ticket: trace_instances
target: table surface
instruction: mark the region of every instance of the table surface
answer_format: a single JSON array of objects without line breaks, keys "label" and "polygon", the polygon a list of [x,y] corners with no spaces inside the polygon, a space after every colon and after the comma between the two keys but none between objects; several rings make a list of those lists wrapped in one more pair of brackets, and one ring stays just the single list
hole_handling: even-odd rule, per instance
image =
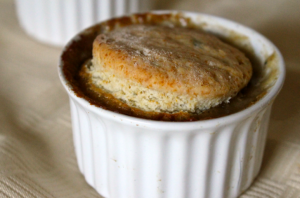
[{"label": "table surface", "polygon": [[[57,66],[61,48],[49,46],[38,42],[27,35],[20,27],[16,17],[14,0],[0,0],[0,157],[0,197],[73,197],[101,197],[85,181],[78,169],[73,147],[68,98],[58,78],[57,71]],[[157,9],[173,9],[195,11],[219,16],[234,20],[250,27],[263,34],[276,44],[281,51],[285,59],[287,71],[286,80],[282,90],[275,102],[273,108],[262,167],[259,175],[252,185],[241,197],[246,198],[296,198],[300,197],[300,81],[300,0],[267,0],[261,1],[245,0],[241,1],[235,0],[202,0],[161,0],[155,5]]]}]

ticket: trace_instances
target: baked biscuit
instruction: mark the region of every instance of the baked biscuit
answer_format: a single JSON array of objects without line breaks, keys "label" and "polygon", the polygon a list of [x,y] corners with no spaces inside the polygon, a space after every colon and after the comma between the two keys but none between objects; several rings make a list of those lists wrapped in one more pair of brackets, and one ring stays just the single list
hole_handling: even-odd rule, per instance
[{"label": "baked biscuit", "polygon": [[252,67],[248,58],[239,50],[223,42],[214,36],[199,30],[177,27],[171,27],[148,25],[129,25],[97,36],[93,44],[93,55],[92,64],[88,72],[91,74],[93,83],[110,93],[115,97],[123,101],[130,106],[138,108],[145,111],[164,112],[172,113],[181,111],[188,112],[200,112],[218,105],[223,102],[227,102],[238,93],[241,89],[247,85],[252,75]]}]

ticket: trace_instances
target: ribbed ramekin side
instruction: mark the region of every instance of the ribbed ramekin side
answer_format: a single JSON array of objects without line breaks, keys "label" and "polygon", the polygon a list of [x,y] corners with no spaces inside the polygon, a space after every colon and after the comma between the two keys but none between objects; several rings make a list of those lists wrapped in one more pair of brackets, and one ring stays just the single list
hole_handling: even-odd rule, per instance
[{"label": "ribbed ramekin side", "polygon": [[223,197],[231,198],[236,197],[250,185],[257,174],[261,164],[271,106],[254,113],[245,119],[237,121],[227,125],[219,126],[203,129],[201,127],[193,130],[174,131],[150,129],[146,127],[122,123],[122,120],[110,119],[89,111],[75,100],[70,99],[75,149],[80,169],[88,183],[96,189],[101,195],[111,198],[124,198],[128,197],[137,198],[141,197],[146,198],[206,198]]},{"label": "ribbed ramekin side", "polygon": [[[250,141],[249,136],[249,131],[256,116],[255,114],[243,120],[239,120],[235,123],[230,124],[220,127],[217,126],[211,129],[211,131],[204,133],[200,130],[195,133],[194,137],[190,138],[194,141],[191,145],[191,148],[200,147],[196,149],[191,149],[191,153],[198,153],[200,154],[190,158],[189,164],[192,164],[190,170],[193,174],[188,186],[187,195],[182,197],[197,198],[203,198],[226,197],[230,198],[237,197],[240,193],[240,182],[246,177],[247,173],[243,165],[243,160],[249,151],[249,147],[246,142]],[[204,148],[200,148],[202,144]]]},{"label": "ribbed ramekin side", "polygon": [[240,133],[239,138],[238,136],[237,141],[239,156],[239,162],[240,170],[241,174],[240,174],[238,183],[237,188],[239,194],[244,189],[248,187],[247,184],[250,178],[248,177],[248,173],[250,166],[249,161],[251,153],[251,150],[253,146],[252,144],[253,132],[253,123],[256,122],[257,118],[257,112],[256,114],[247,119],[245,123],[241,125],[240,131],[237,133]]},{"label": "ribbed ramekin side", "polygon": [[249,187],[257,175],[262,161],[262,157],[264,150],[264,144],[267,132],[267,128],[269,116],[269,107],[253,114],[249,117],[235,126],[230,150],[231,156],[229,160],[231,164],[227,172],[228,176],[228,184],[229,184],[226,188],[224,197],[236,197]]},{"label": "ribbed ramekin side", "polygon": [[[243,184],[242,185],[241,191],[244,191],[250,186],[257,174],[258,173],[254,171],[260,166],[262,159],[260,156],[262,156],[264,151],[264,144],[267,132],[267,128],[263,127],[268,124],[267,120],[262,120],[265,119],[269,116],[266,113],[267,109],[264,109],[257,113],[257,114],[255,118],[251,124],[251,127],[248,132],[249,133],[248,138],[248,151],[244,159],[245,163],[246,163],[245,168],[245,172],[246,177]],[[263,145],[258,145],[261,144]]]},{"label": "ribbed ramekin side", "polygon": [[[72,1],[67,1],[53,0],[49,1],[45,0],[16,0],[17,10],[18,17],[20,24],[25,31],[27,33],[31,36],[43,42],[52,44],[56,45],[60,45],[64,44],[67,40],[65,30],[70,27],[65,27],[66,23],[65,16],[72,8],[65,9],[65,7],[69,7],[68,2]],[[75,32],[71,35],[75,34]]]},{"label": "ribbed ramekin side", "polygon": [[213,135],[211,143],[210,152],[209,154],[210,158],[207,173],[208,171],[206,180],[208,185],[205,192],[205,197],[213,198],[216,197],[226,197],[226,193],[230,184],[233,183],[228,176],[230,171],[230,166],[235,163],[236,159],[232,157],[232,148],[235,147],[235,143],[234,138],[235,134],[236,122],[228,125],[220,127],[216,127],[212,134]]},{"label": "ribbed ramekin side", "polygon": [[132,171],[132,167],[128,167],[126,163],[126,145],[128,139],[125,134],[126,130],[126,126],[122,127],[117,123],[113,121],[109,120],[105,120],[107,128],[106,138],[107,146],[107,158],[105,162],[108,168],[108,186],[110,193],[109,198],[119,197],[123,197],[127,195],[128,187],[128,180],[127,175],[127,171]]},{"label": "ribbed ramekin side", "polygon": [[[231,150],[233,162],[231,168],[231,175],[229,175],[229,181],[230,185],[228,187],[226,194],[229,197],[237,197],[245,187],[245,181],[248,181],[248,172],[250,167],[249,160],[252,147],[253,129],[253,124],[257,118],[257,111],[249,117],[239,123],[235,126],[234,133],[235,138],[232,144],[232,150]],[[250,178],[251,182],[254,178]]]},{"label": "ribbed ramekin side", "polygon": [[249,186],[257,174],[261,164],[267,130],[268,120],[270,113],[270,108],[257,112],[244,120],[225,126],[208,129],[196,129],[192,131],[155,131],[139,126],[123,124],[115,120],[108,119],[87,111],[84,107],[71,99],[71,107],[75,149],[80,169],[89,184],[105,197],[114,198],[130,197],[136,198],[142,197],[147,198],[202,198],[226,197],[231,198],[236,197]]},{"label": "ribbed ramekin side", "polygon": [[[159,133],[137,126],[123,125],[115,121],[100,117],[89,112],[75,102],[71,102],[75,148],[80,168],[89,184],[95,188],[102,195],[111,198],[122,198],[128,197],[137,198],[141,197],[150,198],[201,198],[226,197],[231,198],[237,196],[250,185],[256,175],[261,163],[262,154],[264,146],[258,147],[265,141],[268,112],[261,111],[238,123],[212,129],[199,129],[192,131],[163,131]],[[254,145],[259,146],[254,149]]]},{"label": "ribbed ramekin side", "polygon": [[[218,128],[211,132],[210,140],[206,139],[210,146],[209,149],[205,155],[209,157],[207,167],[203,173],[206,173],[205,182],[206,187],[202,186],[202,192],[189,197],[197,198],[200,197],[210,198],[219,197],[224,197],[233,198],[238,196],[243,191],[250,186],[258,171],[261,163],[264,146],[261,146],[265,140],[267,131],[265,126],[269,123],[265,122],[269,115],[265,109],[258,112],[254,113],[246,119],[237,121],[236,123]],[[201,183],[201,182],[195,180],[190,184],[195,185]],[[196,192],[191,190],[188,192]],[[200,145],[200,142],[195,144]],[[198,191],[200,189],[198,185]]]},{"label": "ribbed ramekin side", "polygon": [[39,41],[40,40],[44,42],[56,45],[60,45],[65,44],[67,39],[65,29],[69,27],[65,26],[64,14],[63,9],[64,11],[63,5],[64,1],[58,0],[53,0],[49,2],[48,3],[47,7],[48,11],[48,21],[47,21],[43,21],[48,24],[47,29],[48,27],[48,34],[46,35],[42,35],[44,34],[37,35],[38,39],[40,37]]},{"label": "ribbed ramekin side", "polygon": [[32,0],[26,0],[28,1],[20,0],[16,0],[16,4],[17,14],[21,27],[30,35],[34,34],[35,29],[34,18],[34,13],[31,7],[32,4],[34,4],[34,1]]},{"label": "ribbed ramekin side", "polygon": [[[187,151],[189,152],[187,159],[188,159],[187,164],[188,171],[186,175],[187,179],[185,180],[187,181],[185,186],[186,190],[184,197],[195,198],[193,197],[201,198],[206,196],[210,186],[206,179],[210,177],[211,162],[212,158],[211,157],[212,150],[211,149],[213,145],[212,144],[214,140],[214,131],[210,130],[201,130],[200,134],[198,129],[191,132],[188,138],[189,142]],[[170,186],[169,191],[172,191],[172,186]],[[171,180],[172,179],[170,174],[169,176]]]},{"label": "ribbed ramekin side", "polygon": [[[191,152],[192,150],[191,145],[193,141],[192,135],[192,131],[183,131],[185,130],[179,132],[167,131],[163,147],[164,153],[163,157],[164,161],[161,168],[162,174],[160,191],[163,193],[161,197],[173,197],[177,198],[182,197],[189,197],[189,193],[187,187],[189,186],[190,160],[194,157]],[[203,149],[203,145],[199,146]]]},{"label": "ribbed ramekin side", "polygon": [[251,122],[255,119],[255,116],[251,116],[251,117],[233,124],[232,127],[232,134],[230,144],[228,161],[226,177],[227,183],[224,187],[225,187],[223,196],[226,197],[230,198],[237,197],[240,192],[241,180],[242,182],[244,172],[243,165],[243,159],[245,152],[246,152],[244,146],[245,148],[244,142],[247,142],[247,131],[250,127],[251,126]]},{"label": "ribbed ramekin side", "polygon": [[81,140],[80,122],[79,118],[78,111],[77,107],[78,105],[75,100],[73,100],[70,96],[69,101],[70,101],[71,119],[72,123],[73,139],[75,151],[76,156],[79,168],[82,174],[83,172],[83,161],[82,157],[82,155],[83,157],[81,145],[82,147]]},{"label": "ribbed ramekin side", "polygon": [[[266,114],[267,109],[265,108],[257,113],[251,123],[248,130],[245,130],[245,139],[242,138],[240,141],[241,148],[242,148],[244,153],[241,159],[241,163],[243,171],[243,176],[240,183],[240,193],[246,190],[250,185],[253,181],[257,174],[257,169],[258,171],[262,160],[262,156],[264,151],[264,144],[267,132],[267,128],[265,126],[269,123],[267,122],[269,114]],[[263,145],[257,145],[261,143]]]},{"label": "ribbed ramekin side", "polygon": [[258,121],[258,126],[256,130],[258,130],[256,132],[258,136],[258,138],[256,142],[256,148],[254,156],[254,161],[256,162],[252,173],[254,178],[257,176],[261,167],[266,141],[267,136],[268,132],[270,116],[272,107],[272,103],[271,102],[263,113],[262,111],[261,117]]},{"label": "ribbed ramekin side", "polygon": [[73,132],[74,144],[76,155],[80,170],[84,176],[87,182],[97,190],[102,196],[108,197],[109,193],[108,182],[108,171],[107,162],[108,158],[107,153],[107,145],[106,140],[107,132],[105,123],[96,115],[93,113],[88,111],[81,105],[71,98],[70,97],[71,111]]},{"label": "ribbed ramekin side", "polygon": [[106,119],[105,121],[107,128],[108,158],[107,157],[108,169],[108,173],[110,194],[110,198],[125,198],[129,197],[133,198],[137,198],[141,197],[146,198],[156,198],[160,197],[162,193],[161,186],[162,181],[161,178],[163,173],[162,169],[164,161],[163,157],[164,157],[163,151],[164,145],[164,132],[160,133],[155,132],[142,127],[143,126],[131,126],[125,125]]},{"label": "ribbed ramekin side", "polygon": [[90,185],[94,185],[93,174],[94,176],[94,168],[93,155],[94,149],[93,151],[92,133],[92,129],[91,122],[89,118],[88,113],[81,105],[77,104],[77,108],[78,114],[77,114],[79,122],[79,130],[80,136],[81,142],[80,140],[81,147],[82,171],[84,175],[86,180]]},{"label": "ribbed ramekin side", "polygon": [[92,186],[101,194],[106,197],[108,197],[109,193],[108,182],[108,169],[107,162],[108,158],[107,149],[107,128],[105,122],[96,115],[90,112],[88,114],[91,126],[91,134],[92,132],[91,139],[91,147],[93,155],[92,158],[93,165],[92,168],[94,169],[92,173],[93,182]]},{"label": "ribbed ramekin side", "polygon": [[69,0],[65,1],[57,0],[16,0],[18,18],[23,29],[31,36],[45,43],[56,45],[63,45],[73,37],[78,32],[100,21],[106,20],[112,17],[120,16],[134,12],[150,10],[151,1],[149,0],[140,2],[140,0],[113,0],[115,1],[108,0]]},{"label": "ribbed ramekin side", "polygon": [[96,9],[95,13],[96,19],[93,23],[101,21],[106,20],[112,17],[117,17],[128,14],[143,11],[147,11],[151,10],[153,2],[154,1],[148,0],[113,0],[115,1],[107,0],[93,0]]}]

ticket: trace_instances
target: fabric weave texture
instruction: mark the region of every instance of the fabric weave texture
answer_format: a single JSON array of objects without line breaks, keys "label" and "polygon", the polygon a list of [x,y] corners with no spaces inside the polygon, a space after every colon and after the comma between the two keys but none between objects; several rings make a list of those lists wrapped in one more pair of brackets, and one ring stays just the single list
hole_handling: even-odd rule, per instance
[{"label": "fabric weave texture", "polygon": [[[29,36],[22,30],[18,23],[13,0],[0,0],[0,157],[0,197],[15,198],[35,197],[40,198],[54,198],[58,197],[71,198],[83,197],[96,198],[102,197],[87,184],[79,171],[74,151],[68,96],[65,92],[58,78],[57,67],[61,48],[57,48],[40,43]],[[245,1],[229,0],[202,1],[194,0],[178,1],[165,0],[156,3],[157,9],[171,9],[195,11],[224,17],[239,22],[257,30],[270,39],[281,51],[285,59],[287,68],[286,82],[273,107],[264,157],[261,171],[251,187],[242,194],[240,198],[300,198],[300,79],[300,50],[299,46],[300,34],[299,17],[300,1],[286,0]]]}]

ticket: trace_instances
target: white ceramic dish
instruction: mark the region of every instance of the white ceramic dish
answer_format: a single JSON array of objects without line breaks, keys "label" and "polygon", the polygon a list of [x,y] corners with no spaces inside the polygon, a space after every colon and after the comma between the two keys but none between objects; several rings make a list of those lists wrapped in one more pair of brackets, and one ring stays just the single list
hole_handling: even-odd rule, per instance
[{"label": "white ceramic dish", "polygon": [[[59,74],[60,78],[69,96],[70,100],[75,149],[80,170],[88,183],[92,186],[102,195],[109,198],[217,198],[225,197],[235,198],[248,188],[260,170],[268,127],[268,123],[272,104],[283,84],[285,73],[284,63],[281,54],[273,44],[255,31],[234,22],[212,16],[196,13],[184,12],[183,15],[190,18],[195,23],[200,25],[206,30],[225,37],[231,37],[233,32],[243,36],[246,40],[239,40],[243,46],[250,46],[262,66],[272,54],[276,58],[271,69],[278,72],[273,85],[261,99],[253,105],[237,113],[215,119],[191,122],[173,122],[153,121],[131,117],[102,109],[92,105],[84,99],[76,96],[67,81],[62,68],[66,62],[60,61]],[[66,46],[63,55],[67,53],[73,42],[79,42],[77,37]],[[81,34],[88,34],[87,30]],[[162,11],[155,13],[166,13]]]},{"label": "white ceramic dish", "polygon": [[21,26],[30,36],[44,43],[59,46],[65,45],[75,34],[91,25],[103,20],[113,17],[140,11],[145,11],[151,9],[151,5],[153,1],[147,0],[70,0],[15,0],[16,4],[18,18]]}]

